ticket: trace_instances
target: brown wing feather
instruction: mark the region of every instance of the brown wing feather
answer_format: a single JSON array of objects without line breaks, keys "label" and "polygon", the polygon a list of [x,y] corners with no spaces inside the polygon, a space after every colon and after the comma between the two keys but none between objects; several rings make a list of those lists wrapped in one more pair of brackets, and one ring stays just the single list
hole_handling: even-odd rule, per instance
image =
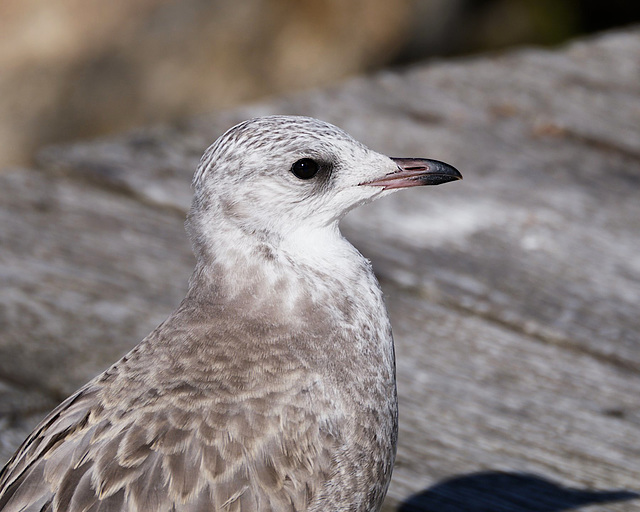
[{"label": "brown wing feather", "polygon": [[[239,436],[206,421],[219,419],[219,415],[180,407],[180,400],[171,400],[169,408],[156,404],[124,412],[103,409],[95,389],[89,385],[55,409],[25,442],[0,474],[0,508],[3,512],[52,510],[58,512],[171,510],[189,512],[220,510],[254,511],[259,510],[287,511],[304,510],[319,490],[312,484],[329,477],[337,440],[322,430],[316,418],[297,410],[286,411],[289,424],[281,426],[282,414],[274,413],[255,421],[248,417],[236,418],[245,434]],[[260,430],[253,429],[251,423],[260,424]]]}]

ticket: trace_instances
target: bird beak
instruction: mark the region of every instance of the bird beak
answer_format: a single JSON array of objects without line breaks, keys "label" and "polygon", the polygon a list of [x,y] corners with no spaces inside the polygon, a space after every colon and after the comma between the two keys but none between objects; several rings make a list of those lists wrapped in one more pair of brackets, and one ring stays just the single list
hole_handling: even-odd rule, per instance
[{"label": "bird beak", "polygon": [[435,160],[416,158],[390,158],[397,164],[398,170],[376,179],[362,183],[359,185],[381,186],[385,190],[427,185],[436,185],[456,180],[462,179],[461,173],[452,166],[443,162]]}]

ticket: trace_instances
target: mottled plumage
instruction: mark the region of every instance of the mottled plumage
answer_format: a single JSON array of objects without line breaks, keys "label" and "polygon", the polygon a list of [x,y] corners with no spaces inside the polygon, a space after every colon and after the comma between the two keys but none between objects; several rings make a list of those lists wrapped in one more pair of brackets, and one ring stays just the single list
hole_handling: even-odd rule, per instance
[{"label": "mottled plumage", "polygon": [[[338,233],[338,221],[348,210],[400,187],[447,182],[460,176],[454,169],[436,161],[392,159],[369,150],[336,127],[310,118],[275,116],[248,121],[232,128],[207,150],[194,177],[195,197],[187,223],[197,260],[187,296],[170,317],[121,360],[70,397],[45,418],[0,473],[0,508],[3,512],[230,511],[372,511],[380,508],[390,479],[395,454],[397,415],[393,342],[382,295],[368,262]],[[313,175],[299,177],[298,167]]]}]

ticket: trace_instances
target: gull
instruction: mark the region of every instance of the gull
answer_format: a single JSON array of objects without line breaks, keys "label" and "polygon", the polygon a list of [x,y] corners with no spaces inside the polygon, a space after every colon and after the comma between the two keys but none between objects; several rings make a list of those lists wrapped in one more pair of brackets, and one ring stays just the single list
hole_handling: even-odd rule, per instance
[{"label": "gull", "polygon": [[168,319],[117,362],[64,401],[39,424],[0,473],[0,511],[33,512],[376,511],[380,509],[390,481],[396,451],[397,411],[394,350],[391,328],[380,288],[369,263],[340,233],[338,223],[349,210],[403,188],[443,183],[462,178],[458,171],[446,163],[420,158],[391,158],[371,150],[331,124],[307,117],[271,116],[248,120],[230,129],[206,150],[193,178],[194,198],[186,223],[197,261],[186,297]]}]

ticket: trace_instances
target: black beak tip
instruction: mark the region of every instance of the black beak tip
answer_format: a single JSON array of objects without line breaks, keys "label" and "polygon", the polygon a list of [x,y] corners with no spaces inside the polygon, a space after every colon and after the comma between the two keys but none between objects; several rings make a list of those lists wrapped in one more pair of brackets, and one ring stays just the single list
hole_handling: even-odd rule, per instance
[{"label": "black beak tip", "polygon": [[420,181],[425,185],[437,185],[453,181],[461,180],[464,178],[458,170],[448,165],[448,169],[444,170],[438,170],[431,173],[425,174],[420,177]]},{"label": "black beak tip", "polygon": [[435,185],[463,179],[462,174],[453,166],[444,162],[436,160],[427,160],[427,165],[429,169],[424,176],[425,184],[431,184]]}]

